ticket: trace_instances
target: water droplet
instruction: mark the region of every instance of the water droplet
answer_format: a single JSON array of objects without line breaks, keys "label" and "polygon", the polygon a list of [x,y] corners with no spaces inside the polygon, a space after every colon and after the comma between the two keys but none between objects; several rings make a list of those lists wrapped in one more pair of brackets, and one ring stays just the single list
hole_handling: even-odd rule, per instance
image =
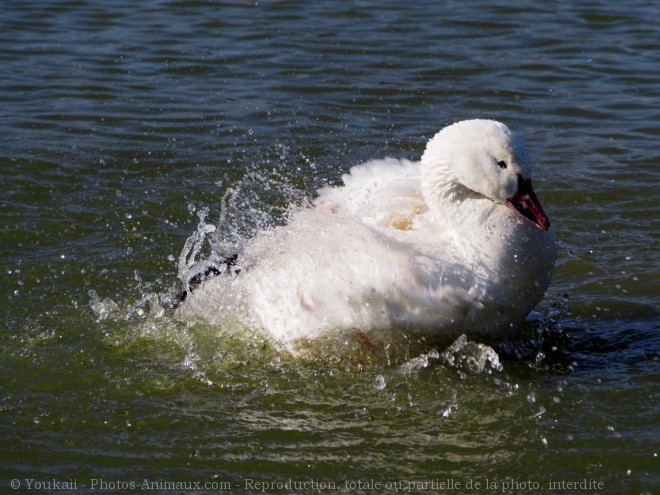
[{"label": "water droplet", "polygon": [[386,381],[383,375],[376,375],[374,385],[377,390],[382,390],[386,388]]}]

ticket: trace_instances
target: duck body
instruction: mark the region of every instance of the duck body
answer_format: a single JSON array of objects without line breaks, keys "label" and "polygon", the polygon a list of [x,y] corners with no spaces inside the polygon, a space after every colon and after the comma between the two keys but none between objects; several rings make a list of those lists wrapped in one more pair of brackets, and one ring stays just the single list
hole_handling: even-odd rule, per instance
[{"label": "duck body", "polygon": [[460,334],[501,336],[510,333],[540,301],[549,285],[556,256],[555,234],[531,186],[531,171],[525,145],[504,125],[490,120],[463,121],[445,128],[431,140],[421,162],[390,159],[378,160],[356,166],[343,176],[343,186],[322,188],[312,207],[293,212],[287,224],[259,234],[249,242],[239,258],[240,275],[231,277],[216,277],[205,282],[187,301],[185,311],[199,314],[218,324],[239,306],[251,325],[263,329],[275,340],[289,346],[335,333],[383,331],[412,338],[454,337]]}]

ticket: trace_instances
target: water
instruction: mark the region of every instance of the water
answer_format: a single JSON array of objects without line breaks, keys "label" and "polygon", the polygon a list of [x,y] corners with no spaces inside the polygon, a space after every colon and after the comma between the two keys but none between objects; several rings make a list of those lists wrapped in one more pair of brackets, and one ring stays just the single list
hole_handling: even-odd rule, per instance
[{"label": "water", "polygon": [[[45,493],[55,488],[130,493],[141,489],[145,480],[162,493],[257,492],[267,488],[280,493],[387,493],[407,489],[419,493],[536,493],[553,488],[560,493],[657,493],[660,489],[659,300],[658,218],[660,57],[657,50],[659,6],[649,1],[580,5],[519,2],[515,5],[456,2],[241,2],[161,1],[127,2],[5,0],[0,17],[0,206],[2,311],[0,397],[0,485],[6,494],[18,480],[18,493]],[[340,173],[367,159],[390,156],[418,159],[428,138],[449,122],[478,117],[501,119],[524,136],[535,163],[535,187],[556,228],[561,250],[552,286],[520,341],[497,347],[469,340],[461,349],[432,349],[402,365],[290,358],[248,331],[181,322],[159,305],[159,297],[180,288],[177,259],[206,208],[208,224],[218,225],[223,197],[230,189],[234,220],[226,242],[239,243],[251,232],[280,221],[290,202],[303,204],[320,185],[337,183]],[[166,483],[202,483],[202,491]]]}]

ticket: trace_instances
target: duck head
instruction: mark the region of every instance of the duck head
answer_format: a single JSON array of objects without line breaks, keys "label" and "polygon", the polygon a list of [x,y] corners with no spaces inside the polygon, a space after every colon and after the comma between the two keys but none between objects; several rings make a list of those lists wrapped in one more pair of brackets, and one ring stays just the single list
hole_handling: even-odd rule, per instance
[{"label": "duck head", "polygon": [[497,121],[477,119],[458,122],[446,127],[436,134],[429,142],[422,158],[421,186],[425,199],[431,208],[435,202],[457,201],[462,197],[484,197],[498,204],[506,205],[544,231],[550,230],[550,221],[543,209],[532,187],[531,176],[531,164],[524,142],[505,125]]}]

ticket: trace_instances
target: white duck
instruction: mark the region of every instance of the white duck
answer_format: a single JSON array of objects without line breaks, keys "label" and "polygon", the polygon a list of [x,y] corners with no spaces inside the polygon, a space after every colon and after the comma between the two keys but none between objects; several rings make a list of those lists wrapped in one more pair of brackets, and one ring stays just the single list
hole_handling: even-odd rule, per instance
[{"label": "white duck", "polygon": [[343,178],[344,186],[321,189],[313,207],[295,212],[286,225],[259,234],[247,246],[236,262],[239,275],[215,277],[205,281],[187,300],[181,311],[218,323],[237,318],[266,331],[272,338],[294,349],[298,343],[333,334],[362,334],[374,330],[413,339],[453,338],[459,334],[503,336],[512,331],[539,302],[548,288],[556,256],[555,234],[532,188],[530,160],[522,140],[501,123],[489,120],[470,120],[448,125],[430,140],[420,162],[390,159],[373,161],[352,168]]}]

